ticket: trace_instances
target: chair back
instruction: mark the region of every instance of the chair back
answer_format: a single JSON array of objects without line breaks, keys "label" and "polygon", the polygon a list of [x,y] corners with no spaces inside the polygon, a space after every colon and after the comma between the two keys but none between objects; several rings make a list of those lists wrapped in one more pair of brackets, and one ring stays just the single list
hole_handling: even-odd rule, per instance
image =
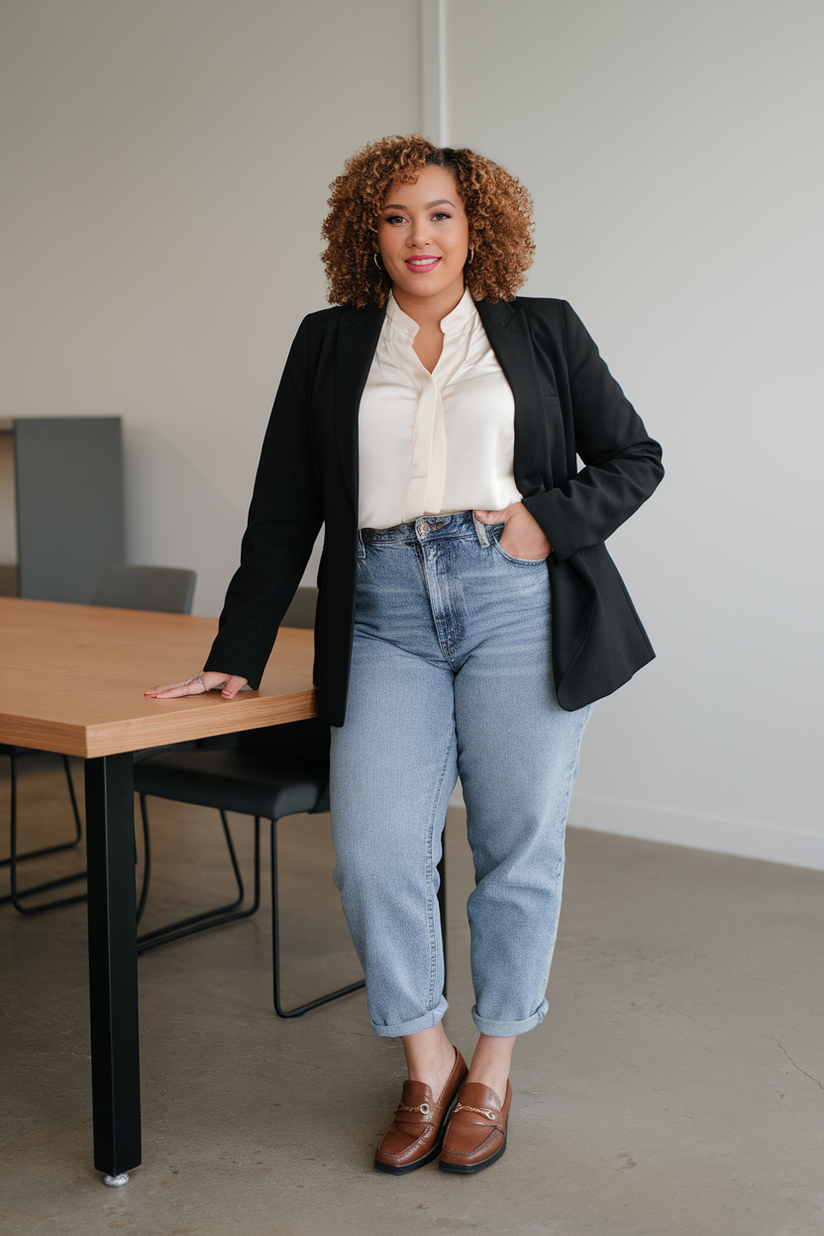
[{"label": "chair back", "polygon": [[305,629],[313,629],[315,625],[318,591],[317,587],[298,587],[295,596],[284,616],[281,626]]},{"label": "chair back", "polygon": [[105,569],[92,598],[92,605],[185,614],[191,613],[196,577],[196,572],[187,569],[156,566],[126,565],[111,565]]}]

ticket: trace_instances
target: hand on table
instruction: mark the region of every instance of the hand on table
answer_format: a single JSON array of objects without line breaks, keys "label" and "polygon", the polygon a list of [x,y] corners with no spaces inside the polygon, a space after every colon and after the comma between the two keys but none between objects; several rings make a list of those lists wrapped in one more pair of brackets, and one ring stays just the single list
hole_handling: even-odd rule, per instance
[{"label": "hand on table", "polygon": [[204,671],[183,682],[144,690],[144,696],[160,699],[200,694],[222,688],[221,694],[224,699],[231,699],[246,685],[248,680],[242,677],[228,675],[213,671]]},{"label": "hand on table", "polygon": [[501,510],[495,511],[475,510],[474,515],[481,523],[490,524],[505,523],[505,528],[498,540],[501,549],[512,557],[528,560],[545,560],[551,552],[551,547],[541,527],[521,502],[516,502]]}]

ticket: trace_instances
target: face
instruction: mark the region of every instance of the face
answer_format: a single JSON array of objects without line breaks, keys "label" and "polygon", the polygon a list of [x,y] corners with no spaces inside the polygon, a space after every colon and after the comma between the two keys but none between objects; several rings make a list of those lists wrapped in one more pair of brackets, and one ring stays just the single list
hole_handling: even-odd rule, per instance
[{"label": "face", "polygon": [[464,291],[463,269],[467,259],[469,232],[468,221],[453,171],[432,165],[421,170],[414,183],[393,183],[378,222],[378,243],[382,262],[392,282],[395,297],[402,309],[414,318],[416,308],[436,309],[444,315],[457,305]]}]

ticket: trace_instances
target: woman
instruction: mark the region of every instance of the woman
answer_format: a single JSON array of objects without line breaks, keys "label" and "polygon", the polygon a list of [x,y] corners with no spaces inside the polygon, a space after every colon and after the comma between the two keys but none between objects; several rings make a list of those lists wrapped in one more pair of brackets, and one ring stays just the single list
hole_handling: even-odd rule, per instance
[{"label": "woman", "polygon": [[[318,578],[315,676],[321,713],[332,727],[332,822],[342,903],[366,977],[371,1024],[379,1035],[401,1037],[409,1072],[395,1116],[376,1152],[377,1169],[403,1175],[438,1157],[442,1170],[473,1174],[503,1155],[512,1092],[508,1074],[515,1037],[541,1023],[560,906],[565,822],[583,732],[593,701],[617,688],[654,655],[603,541],[651,494],[663,474],[659,451],[567,303],[515,297],[533,257],[531,201],[523,186],[501,168],[469,150],[443,150],[415,136],[386,138],[358,151],[332,186],[324,256],[333,307],[304,319],[290,352],[266,435],[238,572],[230,584],[217,638],[201,675],[148,693],[162,698],[220,688],[227,699],[248,682],[257,687],[277,630],[323,523],[326,540]],[[446,806],[460,772],[477,882],[468,904],[478,1040],[469,1069],[444,1033],[443,961],[436,901],[438,864]]]}]

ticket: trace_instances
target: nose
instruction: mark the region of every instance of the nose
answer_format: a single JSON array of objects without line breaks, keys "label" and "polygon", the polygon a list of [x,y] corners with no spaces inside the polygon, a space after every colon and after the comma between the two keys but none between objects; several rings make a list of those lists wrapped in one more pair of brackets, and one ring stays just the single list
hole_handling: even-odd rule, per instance
[{"label": "nose", "polygon": [[414,222],[410,237],[410,244],[414,247],[423,247],[431,243],[431,239],[429,231],[428,220],[422,219]]}]

